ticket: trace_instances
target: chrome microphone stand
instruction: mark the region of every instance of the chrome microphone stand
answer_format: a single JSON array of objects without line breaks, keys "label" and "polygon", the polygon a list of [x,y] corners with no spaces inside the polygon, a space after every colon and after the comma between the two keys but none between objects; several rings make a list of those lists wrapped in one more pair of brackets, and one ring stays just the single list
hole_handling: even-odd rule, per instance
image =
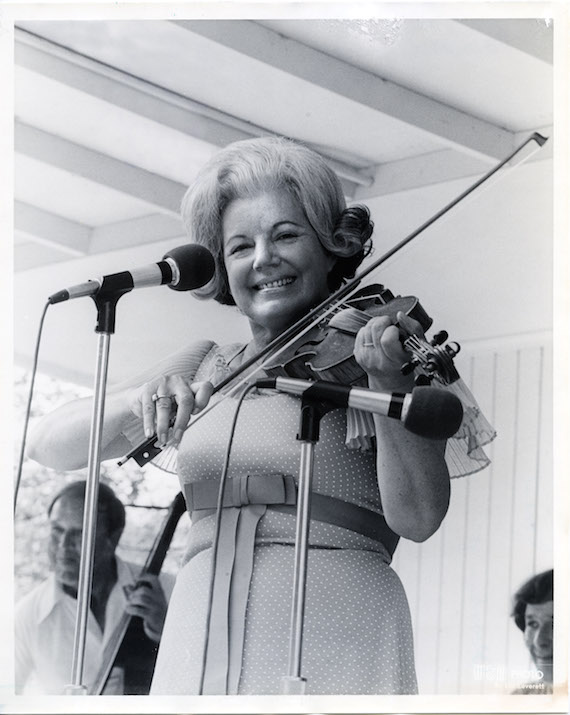
[{"label": "chrome microphone stand", "polygon": [[91,599],[97,518],[100,469],[100,460],[110,342],[110,336],[114,333],[116,305],[121,296],[130,290],[116,284],[111,280],[101,287],[97,294],[92,296],[97,308],[97,322],[95,330],[98,334],[93,405],[91,421],[87,475],[84,507],[80,565],[77,596],[77,609],[74,638],[71,683],[65,687],[65,695],[87,695],[87,687],[82,683],[87,629]]},{"label": "chrome microphone stand", "polygon": [[294,571],[288,663],[288,673],[282,680],[283,694],[304,694],[307,680],[301,673],[301,669],[307,574],[311,503],[311,491],[314,467],[314,448],[319,439],[320,420],[325,414],[337,406],[312,397],[310,388],[302,395],[300,425],[297,438],[301,443],[301,451],[297,503]]}]

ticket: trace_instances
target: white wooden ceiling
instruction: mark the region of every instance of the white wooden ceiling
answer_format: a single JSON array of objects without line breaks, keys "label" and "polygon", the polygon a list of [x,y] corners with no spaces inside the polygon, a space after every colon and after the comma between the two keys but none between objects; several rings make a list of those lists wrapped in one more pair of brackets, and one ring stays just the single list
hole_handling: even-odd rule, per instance
[{"label": "white wooden ceiling", "polygon": [[[160,259],[166,249],[185,241],[177,212],[182,195],[202,164],[221,146],[241,138],[276,133],[303,140],[328,157],[342,179],[348,199],[376,202],[470,178],[486,171],[534,130],[550,135],[553,122],[552,22],[538,19],[407,19],[327,20],[309,19],[16,21],[14,83],[15,96],[15,228],[16,357],[26,364],[32,352],[37,318],[47,296],[66,285]],[[161,289],[147,299],[148,316],[136,302],[122,328],[131,334],[122,342],[151,360],[176,346],[181,329],[172,316],[194,311],[183,332],[191,335],[215,324],[214,337],[237,339],[244,333],[245,321],[220,318],[219,308]],[[86,382],[92,368],[87,347],[79,349],[75,333],[46,338],[44,366],[53,372]],[[60,306],[70,322],[92,320],[93,305]]]}]

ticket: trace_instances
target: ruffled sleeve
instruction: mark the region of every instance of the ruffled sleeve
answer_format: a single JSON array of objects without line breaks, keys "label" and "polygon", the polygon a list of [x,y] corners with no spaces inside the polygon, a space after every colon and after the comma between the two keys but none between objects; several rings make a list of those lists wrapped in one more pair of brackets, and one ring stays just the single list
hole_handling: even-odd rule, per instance
[{"label": "ruffled sleeve", "polygon": [[445,457],[451,478],[468,475],[481,470],[490,465],[490,460],[482,448],[496,437],[496,432],[483,414],[474,397],[461,378],[445,388],[461,399],[464,411],[463,419],[459,429],[453,437],[448,440]]},{"label": "ruffled sleeve", "polygon": [[[450,385],[443,387],[456,395],[461,400],[464,412],[462,422],[459,429],[453,437],[447,440],[445,458],[451,479],[468,475],[481,470],[489,465],[490,461],[482,447],[495,439],[496,432],[484,416],[474,397],[461,378]],[[347,412],[347,422],[346,445],[351,449],[369,450],[373,448],[375,434],[374,423],[372,414],[349,408]]]}]

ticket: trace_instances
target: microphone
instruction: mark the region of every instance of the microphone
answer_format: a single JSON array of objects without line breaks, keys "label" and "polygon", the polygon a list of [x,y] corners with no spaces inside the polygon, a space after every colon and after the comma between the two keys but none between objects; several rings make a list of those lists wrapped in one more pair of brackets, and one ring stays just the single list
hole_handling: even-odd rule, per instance
[{"label": "microphone", "polygon": [[186,244],[168,251],[160,262],[147,265],[131,271],[125,271],[105,276],[98,279],[75,285],[55,293],[48,298],[48,303],[53,304],[84,296],[95,296],[101,291],[125,293],[137,288],[167,285],[174,290],[181,291],[192,290],[203,286],[212,278],[215,268],[214,258],[208,249],[198,244]]},{"label": "microphone", "polygon": [[286,393],[331,403],[340,407],[349,407],[386,416],[400,420],[406,429],[420,436],[433,439],[445,439],[454,435],[460,427],[463,416],[463,407],[459,398],[444,389],[427,386],[416,386],[411,393],[381,393],[370,389],[347,386],[325,381],[310,381],[278,377],[258,379],[255,384],[257,388],[270,388]]}]

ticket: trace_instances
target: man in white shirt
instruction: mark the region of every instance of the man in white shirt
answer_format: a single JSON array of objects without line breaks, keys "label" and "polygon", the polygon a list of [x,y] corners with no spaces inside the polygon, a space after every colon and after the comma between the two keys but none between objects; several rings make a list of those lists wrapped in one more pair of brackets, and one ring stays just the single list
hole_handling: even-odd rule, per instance
[{"label": "man in white shirt", "polygon": [[[167,609],[167,596],[157,576],[147,575],[139,578],[140,567],[123,561],[114,553],[125,525],[125,509],[109,486],[100,483],[92,588],[91,606],[87,626],[82,683],[90,693],[102,663],[105,647],[124,611],[137,618],[131,619],[131,653],[125,651],[129,644],[125,643],[105,686],[104,694],[143,694],[147,692]],[[71,679],[79,574],[85,481],[71,483],[55,495],[48,510],[50,529],[48,550],[52,572],[49,577],[21,600],[17,605],[15,623],[16,673],[16,693],[37,694],[63,694]]]}]

